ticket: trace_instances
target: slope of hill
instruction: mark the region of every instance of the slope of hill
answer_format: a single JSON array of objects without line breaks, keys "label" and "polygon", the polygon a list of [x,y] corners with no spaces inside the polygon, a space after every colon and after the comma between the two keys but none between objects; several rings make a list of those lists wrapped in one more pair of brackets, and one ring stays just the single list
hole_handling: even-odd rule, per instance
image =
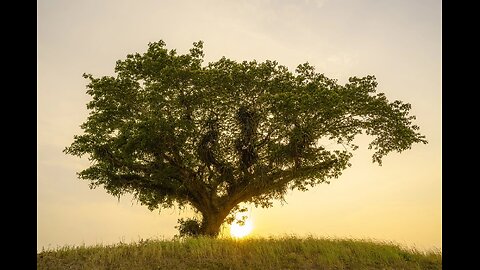
[{"label": "slope of hill", "polygon": [[127,269],[131,270],[142,269],[442,269],[442,256],[441,251],[433,251],[423,252],[413,249],[408,250],[391,243],[383,243],[363,240],[341,239],[328,239],[288,237],[281,238],[255,238],[238,240],[230,239],[191,238],[180,240],[149,240],[128,244],[122,243],[110,246],[96,246],[64,247],[53,250],[45,250],[37,254],[37,269]]}]

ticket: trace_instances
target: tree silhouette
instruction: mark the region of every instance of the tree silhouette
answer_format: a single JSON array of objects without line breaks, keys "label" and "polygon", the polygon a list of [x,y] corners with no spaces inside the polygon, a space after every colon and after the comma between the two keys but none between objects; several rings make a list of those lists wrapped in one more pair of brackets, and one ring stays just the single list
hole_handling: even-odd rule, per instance
[{"label": "tree silhouette", "polygon": [[[150,209],[167,208],[177,205],[193,207],[202,217],[197,226],[190,221],[181,221],[195,229],[194,234],[217,236],[221,226],[239,207],[239,203],[252,203],[256,206],[271,207],[274,200],[283,198],[289,189],[304,190],[337,177],[350,165],[349,160],[357,146],[353,142],[355,136],[364,132],[374,138],[368,146],[374,150],[373,161],[381,165],[382,157],[392,151],[400,152],[410,148],[413,143],[428,143],[412,122],[416,117],[408,115],[411,105],[400,101],[389,102],[383,93],[376,93],[375,76],[353,77],[344,86],[316,72],[308,63],[299,65],[294,73],[275,61],[249,61],[237,62],[224,57],[217,61],[203,66],[203,41],[196,42],[187,54],[177,54],[176,50],[167,50],[163,41],[149,43],[147,52],[127,55],[126,59],[117,61],[115,69],[116,75],[97,78],[89,74],[83,74],[88,81],[87,92],[93,99],[86,105],[90,112],[86,122],[82,124],[83,134],[74,136],[74,142],[63,152],[81,157],[87,155],[92,165],[78,174],[81,179],[89,180],[92,188],[102,186],[115,197],[130,192],[141,203]],[[342,146],[335,150],[327,150],[322,144],[325,140]]]}]

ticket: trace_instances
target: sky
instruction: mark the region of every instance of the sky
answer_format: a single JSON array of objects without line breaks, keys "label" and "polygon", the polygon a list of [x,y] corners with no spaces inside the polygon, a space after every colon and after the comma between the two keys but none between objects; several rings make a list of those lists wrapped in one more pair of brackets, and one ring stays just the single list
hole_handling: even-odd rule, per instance
[{"label": "sky", "polygon": [[411,149],[401,153],[390,153],[380,166],[371,162],[372,151],[367,149],[370,137],[358,137],[359,147],[351,161],[352,165],[329,184],[321,184],[306,192],[289,192],[284,203],[278,202],[268,209],[248,208],[253,225],[252,236],[280,236],[287,235],[368,239],[379,241],[390,241],[419,249],[442,249],[442,68],[442,2],[438,0],[243,0],[236,1],[204,0],[191,1],[177,0],[100,0],[65,1],[57,0],[37,0],[37,250],[63,246],[109,244],[147,239],[169,239],[178,232],[174,227],[178,218],[191,216],[191,211],[172,209],[151,212],[127,195],[118,199],[109,195],[101,188],[91,190],[86,181],[77,179],[76,173],[90,166],[88,159],[64,155],[61,151],[73,142],[73,136],[82,132],[79,126],[89,114],[85,104],[91,99],[86,93],[87,80],[81,77],[84,72],[95,76],[114,75],[115,62],[131,53],[146,51],[148,43],[163,40],[169,49],[176,49],[180,53],[187,53],[193,42],[204,40],[205,63],[216,61],[223,56],[235,60],[275,60],[293,71],[297,65],[307,62],[316,67],[316,71],[343,84],[352,76],[376,75],[378,84],[377,91],[385,93],[390,102],[397,99],[412,104],[411,114],[417,116],[416,123],[430,143],[413,145]]}]

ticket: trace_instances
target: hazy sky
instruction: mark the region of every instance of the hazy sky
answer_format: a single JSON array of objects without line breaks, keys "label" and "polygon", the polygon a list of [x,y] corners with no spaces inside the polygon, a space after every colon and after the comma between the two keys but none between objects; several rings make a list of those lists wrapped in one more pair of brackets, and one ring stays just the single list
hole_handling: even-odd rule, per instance
[{"label": "hazy sky", "polygon": [[89,190],[88,182],[77,179],[75,173],[89,166],[89,160],[65,155],[61,151],[73,141],[73,135],[82,133],[79,126],[89,115],[85,105],[89,101],[82,73],[90,73],[96,76],[113,75],[115,62],[130,53],[146,51],[148,42],[164,40],[169,48],[185,54],[197,40],[204,40],[205,62],[217,61],[222,56],[236,60],[275,60],[293,70],[299,64],[307,61],[316,67],[317,71],[344,84],[350,76],[375,75],[379,84],[377,90],[384,93],[391,101],[398,99],[412,104],[412,113],[430,144],[414,144],[411,150],[401,153],[392,153],[385,158],[381,167],[371,162],[372,152],[367,149],[368,137],[359,138],[360,149],[355,152],[351,167],[329,185],[320,185],[307,192],[289,192],[286,205],[278,203],[271,209],[251,209],[255,235],[278,235],[287,234],[363,238],[392,241],[419,248],[442,248],[442,205],[441,71],[441,0],[252,0],[224,1],[204,0],[190,1],[138,0],[84,0],[80,1],[38,0],[38,26],[37,151],[37,248],[87,244],[127,242],[148,238],[169,238],[178,232],[174,229],[177,219],[191,213],[172,209],[153,212],[131,200],[131,196],[123,197],[119,201],[101,189]]}]

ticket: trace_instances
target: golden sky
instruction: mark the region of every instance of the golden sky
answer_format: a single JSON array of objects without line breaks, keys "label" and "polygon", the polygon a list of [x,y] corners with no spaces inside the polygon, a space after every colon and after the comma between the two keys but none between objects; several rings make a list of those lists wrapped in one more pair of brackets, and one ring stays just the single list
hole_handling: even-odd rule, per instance
[{"label": "golden sky", "polygon": [[332,180],[330,185],[322,184],[307,192],[290,192],[283,205],[277,202],[272,209],[250,209],[254,225],[252,234],[262,236],[287,234],[363,238],[392,241],[423,249],[442,248],[442,198],[441,75],[442,52],[441,31],[441,0],[264,0],[218,1],[147,0],[141,1],[113,0],[86,0],[80,1],[38,0],[37,53],[37,249],[69,245],[126,242],[147,238],[169,238],[178,232],[174,228],[177,218],[188,216],[191,212],[172,209],[153,212],[131,200],[131,196],[122,197],[119,201],[101,189],[90,190],[87,182],[77,179],[76,172],[89,166],[88,160],[65,155],[61,151],[73,141],[73,135],[82,133],[79,127],[88,114],[85,104],[89,101],[82,73],[90,73],[95,76],[112,75],[115,62],[130,53],[146,51],[148,42],[164,40],[169,48],[184,54],[197,40],[204,40],[205,62],[217,61],[222,56],[235,60],[276,60],[293,71],[298,64],[308,61],[317,71],[344,84],[350,76],[376,75],[378,84],[377,91],[384,92],[391,101],[398,99],[412,104],[411,114],[418,116],[416,122],[430,143],[413,145],[411,150],[401,153],[392,153],[385,158],[381,167],[371,162],[372,152],[367,149],[368,137],[358,137],[360,149],[354,152],[353,166],[347,169],[340,178]]}]

